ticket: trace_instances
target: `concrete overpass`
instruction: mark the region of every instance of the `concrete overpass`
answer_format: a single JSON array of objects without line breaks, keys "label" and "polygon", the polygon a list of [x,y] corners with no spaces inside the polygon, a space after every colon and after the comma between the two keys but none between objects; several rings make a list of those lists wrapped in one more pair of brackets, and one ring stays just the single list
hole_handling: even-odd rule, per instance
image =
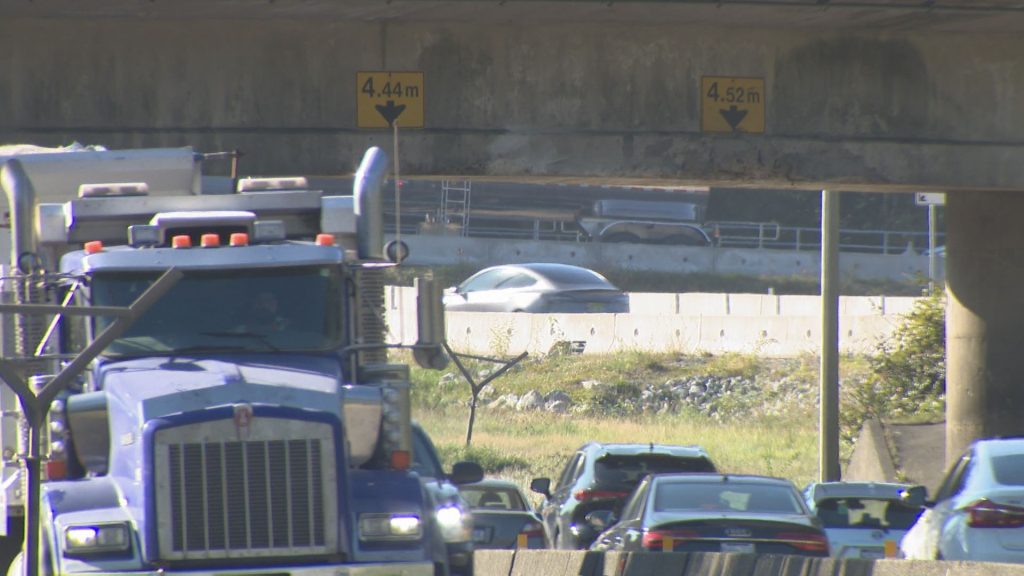
[{"label": "concrete overpass", "polygon": [[1024,187],[1024,3],[1016,0],[665,0],[661,1],[201,0],[2,0],[0,15],[0,141],[54,145],[75,140],[115,147],[192,145],[207,151],[243,149],[247,172],[349,173],[367,145],[391,146],[390,120],[401,126],[401,167],[405,174],[720,185],[880,191],[950,191],[947,208],[949,434],[946,451],[955,455],[975,436],[1024,433],[1018,412],[1024,401],[1017,358],[1024,347],[1024,308],[1015,303],[1024,277],[1024,227],[1019,225]]}]

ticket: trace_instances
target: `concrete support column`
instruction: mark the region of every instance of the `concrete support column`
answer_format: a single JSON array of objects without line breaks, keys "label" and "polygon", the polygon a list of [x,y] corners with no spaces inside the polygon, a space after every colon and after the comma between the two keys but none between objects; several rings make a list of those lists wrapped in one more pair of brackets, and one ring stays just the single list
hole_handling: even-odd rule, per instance
[{"label": "concrete support column", "polygon": [[947,251],[947,418],[946,457],[948,462],[959,456],[971,441],[984,437],[1024,434],[1024,420],[1021,416],[1021,408],[1024,404],[1024,306],[1020,301],[1024,296],[1024,194],[1016,192],[963,192],[948,194],[946,217]]}]

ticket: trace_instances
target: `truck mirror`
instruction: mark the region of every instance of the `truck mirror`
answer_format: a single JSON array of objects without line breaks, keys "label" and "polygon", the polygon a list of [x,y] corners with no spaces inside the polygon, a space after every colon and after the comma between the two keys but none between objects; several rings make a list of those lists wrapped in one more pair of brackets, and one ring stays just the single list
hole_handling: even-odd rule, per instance
[{"label": "truck mirror", "polygon": [[418,338],[413,354],[415,361],[423,368],[440,370],[447,366],[448,358],[444,351],[445,333],[445,324],[444,313],[440,291],[436,281],[431,278],[415,278],[414,283],[417,293],[417,308]]},{"label": "truck mirror", "polygon": [[392,240],[385,245],[385,256],[390,262],[399,263],[403,262],[409,255],[409,246],[403,241],[396,241]]}]

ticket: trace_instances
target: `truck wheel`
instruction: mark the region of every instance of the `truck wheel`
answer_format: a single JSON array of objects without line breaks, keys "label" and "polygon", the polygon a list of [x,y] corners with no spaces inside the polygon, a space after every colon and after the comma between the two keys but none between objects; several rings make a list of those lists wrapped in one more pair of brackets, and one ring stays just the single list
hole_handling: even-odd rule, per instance
[{"label": "truck wheel", "polygon": [[633,234],[627,233],[614,233],[601,238],[601,242],[612,243],[639,243],[640,239]]}]

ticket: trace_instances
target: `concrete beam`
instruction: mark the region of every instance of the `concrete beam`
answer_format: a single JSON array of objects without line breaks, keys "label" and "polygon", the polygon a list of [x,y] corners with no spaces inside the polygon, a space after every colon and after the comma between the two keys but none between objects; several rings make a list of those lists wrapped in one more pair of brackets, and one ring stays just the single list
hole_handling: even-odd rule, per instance
[{"label": "concrete beam", "polygon": [[[116,147],[195,145],[201,151],[244,149],[243,170],[258,173],[342,174],[351,172],[366,146],[391,146],[391,132],[358,127],[359,71],[408,70],[424,72],[424,128],[402,132],[401,158],[403,174],[436,174],[657,179],[683,183],[849,190],[1024,190],[1024,175],[1018,168],[1024,121],[1018,102],[1024,79],[1017,54],[1024,53],[1024,37],[1018,30],[965,33],[800,27],[796,29],[624,21],[553,23],[249,19],[192,20],[185,35],[178,19],[0,18],[0,61],[10,73],[0,78],[1,141],[55,144],[76,140]],[[700,81],[707,76],[762,78],[764,132],[710,133],[702,128],[702,110],[711,105]]]}]

